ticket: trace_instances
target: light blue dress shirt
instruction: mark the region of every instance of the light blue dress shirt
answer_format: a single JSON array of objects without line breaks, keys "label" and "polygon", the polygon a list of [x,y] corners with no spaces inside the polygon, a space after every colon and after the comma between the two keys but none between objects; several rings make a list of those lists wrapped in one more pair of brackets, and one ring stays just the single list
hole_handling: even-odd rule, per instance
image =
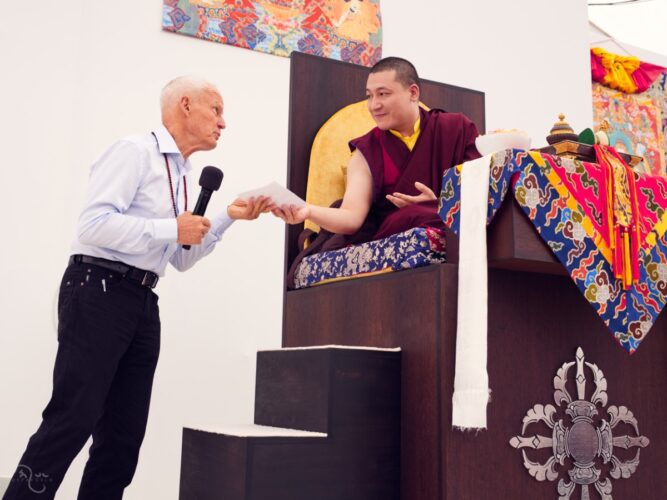
[{"label": "light blue dress shirt", "polygon": [[152,133],[121,139],[109,148],[91,167],[89,185],[85,204],[78,223],[78,236],[72,246],[72,254],[82,254],[121,262],[163,276],[168,262],[181,271],[191,268],[196,261],[210,253],[232,222],[226,211],[211,219],[211,228],[200,245],[193,245],[189,251],[177,244],[177,225],[174,214],[165,162],[166,155],[170,169],[178,215],[185,210],[184,177],[187,185],[188,210],[192,211],[199,195],[199,185],[189,174],[192,168],[189,161],[184,159],[166,127],[161,126]]}]

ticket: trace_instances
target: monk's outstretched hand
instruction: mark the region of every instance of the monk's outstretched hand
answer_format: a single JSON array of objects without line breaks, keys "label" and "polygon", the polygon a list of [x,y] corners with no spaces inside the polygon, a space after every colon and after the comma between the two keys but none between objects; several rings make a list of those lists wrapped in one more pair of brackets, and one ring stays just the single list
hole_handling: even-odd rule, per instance
[{"label": "monk's outstretched hand", "polygon": [[395,192],[395,193],[386,195],[387,199],[396,206],[400,208],[417,203],[434,200],[437,198],[434,192],[424,184],[419,182],[415,182],[415,187],[420,191],[420,195],[413,196]]},{"label": "monk's outstretched hand", "polygon": [[300,207],[293,205],[283,205],[279,207],[274,207],[271,211],[275,216],[280,218],[288,224],[299,224],[309,217],[310,213],[310,208],[307,204]]}]

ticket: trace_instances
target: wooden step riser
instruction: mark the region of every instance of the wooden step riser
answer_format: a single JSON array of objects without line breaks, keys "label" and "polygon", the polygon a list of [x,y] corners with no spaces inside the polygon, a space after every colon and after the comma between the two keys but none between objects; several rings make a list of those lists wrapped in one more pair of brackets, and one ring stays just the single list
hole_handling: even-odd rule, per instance
[{"label": "wooden step riser", "polygon": [[258,353],[255,406],[255,424],[297,429],[334,434],[345,428],[345,432],[367,432],[367,428],[382,428],[381,432],[390,432],[397,425],[400,412],[400,352],[330,349],[321,350],[267,351]]},{"label": "wooden step riser", "polygon": [[181,489],[180,500],[360,500],[399,500],[399,476],[400,478],[398,439],[387,439],[381,447],[356,439],[314,438],[237,438],[185,428],[183,438]]}]

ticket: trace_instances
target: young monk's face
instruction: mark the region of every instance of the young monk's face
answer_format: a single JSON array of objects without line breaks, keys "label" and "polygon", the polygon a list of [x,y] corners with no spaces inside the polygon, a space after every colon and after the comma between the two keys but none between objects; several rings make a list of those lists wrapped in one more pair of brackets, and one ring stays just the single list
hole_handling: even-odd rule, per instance
[{"label": "young monk's face", "polygon": [[407,86],[396,79],[396,70],[382,71],[370,74],[367,81],[366,93],[368,101],[368,108],[378,127],[382,130],[392,129],[396,130],[411,129],[416,119],[415,114],[419,100],[419,88],[415,84]]}]

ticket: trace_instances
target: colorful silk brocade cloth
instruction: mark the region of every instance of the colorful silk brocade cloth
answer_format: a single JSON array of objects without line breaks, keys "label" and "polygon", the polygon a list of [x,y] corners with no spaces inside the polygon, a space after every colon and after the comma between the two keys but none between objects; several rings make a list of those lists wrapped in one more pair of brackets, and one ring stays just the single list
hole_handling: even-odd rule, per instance
[{"label": "colorful silk brocade cloth", "polygon": [[382,48],[382,38],[380,0],[163,0],[163,10],[162,23],[165,30],[236,46],[282,56],[289,56],[292,50],[367,66],[371,66],[381,58]]},{"label": "colorful silk brocade cloth", "polygon": [[440,229],[428,227],[418,227],[377,240],[332,251],[321,252],[305,257],[299,265],[295,274],[295,288],[303,288],[348,278],[421,267],[446,261],[445,239],[444,234]]},{"label": "colorful silk brocade cloth", "polygon": [[[614,337],[629,353],[633,353],[647,334],[667,301],[667,242],[665,236],[667,225],[667,179],[630,172],[634,179],[634,205],[638,215],[635,227],[639,241],[634,253],[637,261],[628,263],[635,273],[629,281],[617,277],[618,271],[614,265],[615,252],[608,224],[610,215],[607,200],[608,171],[605,166],[530,152],[508,150],[499,152],[492,156],[487,224],[490,222],[510,189],[518,203],[561,263],[565,266],[574,282],[608,327]],[[460,202],[460,168],[446,170],[443,179],[439,211],[440,217],[457,235],[459,230]],[[612,202],[612,210],[618,209]]]}]

